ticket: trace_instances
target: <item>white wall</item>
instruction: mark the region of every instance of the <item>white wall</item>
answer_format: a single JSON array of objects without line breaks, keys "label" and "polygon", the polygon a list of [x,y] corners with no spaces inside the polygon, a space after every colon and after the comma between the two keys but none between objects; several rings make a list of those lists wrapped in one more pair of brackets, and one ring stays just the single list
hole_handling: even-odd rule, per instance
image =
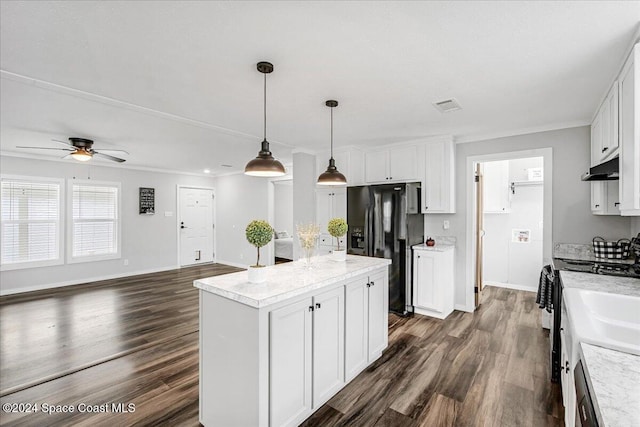
[{"label": "white wall", "polygon": [[[507,214],[499,213],[489,213],[484,215],[484,254],[483,273],[485,282],[514,285],[532,290],[537,289],[538,274],[543,264],[543,187],[541,182],[539,186],[517,186],[514,194],[510,194],[510,210]],[[543,158],[539,157],[509,160],[509,182],[528,180],[528,168],[543,168]],[[525,243],[512,242],[512,229],[525,229],[530,230],[530,241]],[[498,189],[489,187],[485,189],[485,195]]]},{"label": "white wall", "polygon": [[[316,197],[315,192],[318,174],[316,172],[316,156],[309,154],[300,152],[293,154],[293,218],[294,224],[302,224],[311,222],[315,222]],[[294,238],[293,253],[295,259],[299,259],[300,249],[298,239]]]},{"label": "white wall", "polygon": [[[473,244],[473,236],[466,236],[467,195],[466,168],[468,157],[491,154],[551,147],[553,151],[553,218],[552,239],[554,243],[577,243],[590,244],[593,236],[600,235],[608,240],[612,240],[628,236],[631,229],[631,220],[627,217],[596,216],[590,213],[590,184],[580,181],[580,176],[588,169],[590,162],[590,126],[573,128],[529,134],[456,145],[456,196],[457,213],[453,214],[433,215],[425,215],[425,235],[452,235],[457,238],[456,257],[456,279],[455,302],[457,307],[466,306],[466,293],[467,283],[466,268],[467,263],[473,261],[466,259],[467,245]],[[443,230],[442,220],[450,221],[450,230]]]},{"label": "white wall", "polygon": [[292,181],[278,181],[274,183],[274,222],[273,226],[276,231],[287,231],[290,236],[295,236],[295,231],[293,217],[293,185]]},{"label": "white wall", "polygon": [[[177,185],[189,186],[214,187],[215,178],[142,171],[118,167],[99,166],[95,163],[78,163],[37,160],[4,156],[0,156],[0,167],[3,174],[50,177],[69,179],[85,179],[90,178],[97,181],[121,182],[121,222],[122,232],[121,259],[60,265],[56,266],[4,271],[0,273],[0,293],[4,294],[93,281],[105,278],[111,278],[162,270],[178,268],[177,205]],[[156,215],[138,215],[138,195],[139,187],[150,187],[155,188]],[[165,217],[164,212],[172,212],[173,216]],[[124,265],[124,259],[128,259],[128,266]]]},{"label": "white wall", "polygon": [[[256,262],[257,253],[256,248],[247,242],[245,234],[246,227],[253,219],[269,220],[268,197],[270,181],[265,178],[248,176],[243,174],[235,174],[217,178],[216,188],[217,208],[217,262],[237,266],[243,268]],[[260,263],[267,266],[272,258],[273,242],[261,248],[261,256]]]}]

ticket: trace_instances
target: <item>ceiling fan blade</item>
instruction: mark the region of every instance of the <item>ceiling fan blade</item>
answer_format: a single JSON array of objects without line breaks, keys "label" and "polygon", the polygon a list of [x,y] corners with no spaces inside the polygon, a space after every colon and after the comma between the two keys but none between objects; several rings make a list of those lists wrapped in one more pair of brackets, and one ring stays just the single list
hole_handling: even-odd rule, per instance
[{"label": "ceiling fan blade", "polygon": [[75,151],[75,149],[70,147],[71,148],[64,149],[66,148],[60,148],[42,147],[38,147],[20,146],[16,146],[16,148],[36,149],[52,150],[56,150],[61,151],[59,150],[66,151]]},{"label": "ceiling fan blade", "polygon": [[119,149],[101,149],[101,152],[119,152],[127,154],[127,155],[130,154],[128,151]]},{"label": "ceiling fan blade", "polygon": [[67,146],[71,146],[73,145],[66,141],[64,141],[53,139],[50,140],[54,142],[60,143]]},{"label": "ceiling fan blade", "polygon": [[121,163],[126,161],[125,160],[120,158],[116,157],[101,153],[102,152],[93,151],[93,154],[113,161]]}]

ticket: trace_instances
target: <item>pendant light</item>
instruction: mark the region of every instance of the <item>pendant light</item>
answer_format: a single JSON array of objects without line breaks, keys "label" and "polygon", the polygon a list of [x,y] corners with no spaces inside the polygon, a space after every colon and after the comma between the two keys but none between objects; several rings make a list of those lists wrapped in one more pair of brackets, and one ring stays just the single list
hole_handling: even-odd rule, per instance
[{"label": "pendant light", "polygon": [[261,149],[259,152],[257,157],[248,162],[245,168],[245,175],[264,177],[275,177],[285,175],[285,168],[278,160],[273,157],[271,152],[269,149],[269,144],[266,138],[266,75],[273,71],[273,65],[268,62],[259,62],[257,65],[257,70],[264,74],[264,138],[261,144]]},{"label": "pendant light", "polygon": [[337,170],[333,156],[333,109],[338,105],[338,101],[334,100],[326,100],[325,105],[331,108],[331,123],[330,156],[329,165],[326,171],[319,176],[317,181],[317,185],[338,186],[347,185],[347,182],[345,176]]}]

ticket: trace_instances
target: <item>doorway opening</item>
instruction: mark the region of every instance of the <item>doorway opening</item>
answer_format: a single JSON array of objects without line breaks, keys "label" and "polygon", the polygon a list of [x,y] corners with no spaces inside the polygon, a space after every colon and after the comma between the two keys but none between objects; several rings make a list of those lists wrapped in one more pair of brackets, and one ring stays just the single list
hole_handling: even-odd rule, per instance
[{"label": "doorway opening", "polygon": [[294,228],[293,213],[293,181],[290,177],[287,179],[272,181],[273,189],[273,220],[272,225],[274,229],[274,255],[273,263],[276,264],[284,263],[293,261],[293,237],[295,232]]},{"label": "doorway opening", "polygon": [[180,267],[214,262],[215,258],[215,195],[213,189],[200,187],[186,187],[178,186],[178,259]]},{"label": "doorway opening", "polygon": [[536,292],[539,274],[543,265],[549,263],[552,255],[552,148],[525,151],[469,157],[467,161],[467,174],[468,178],[467,195],[468,210],[467,219],[467,260],[467,276],[466,305],[471,312],[479,305],[482,288],[487,285],[505,287]]}]

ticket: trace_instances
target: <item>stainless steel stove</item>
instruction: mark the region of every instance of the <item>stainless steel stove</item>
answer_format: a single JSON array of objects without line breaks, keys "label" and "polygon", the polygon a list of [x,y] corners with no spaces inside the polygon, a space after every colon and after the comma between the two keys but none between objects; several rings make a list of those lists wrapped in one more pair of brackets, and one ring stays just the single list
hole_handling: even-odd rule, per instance
[{"label": "stainless steel stove", "polygon": [[581,260],[561,258],[555,258],[553,261],[553,266],[555,270],[566,271],[571,271],[589,273],[607,275],[625,277],[640,278],[640,263],[632,264],[627,262],[612,260]]}]

